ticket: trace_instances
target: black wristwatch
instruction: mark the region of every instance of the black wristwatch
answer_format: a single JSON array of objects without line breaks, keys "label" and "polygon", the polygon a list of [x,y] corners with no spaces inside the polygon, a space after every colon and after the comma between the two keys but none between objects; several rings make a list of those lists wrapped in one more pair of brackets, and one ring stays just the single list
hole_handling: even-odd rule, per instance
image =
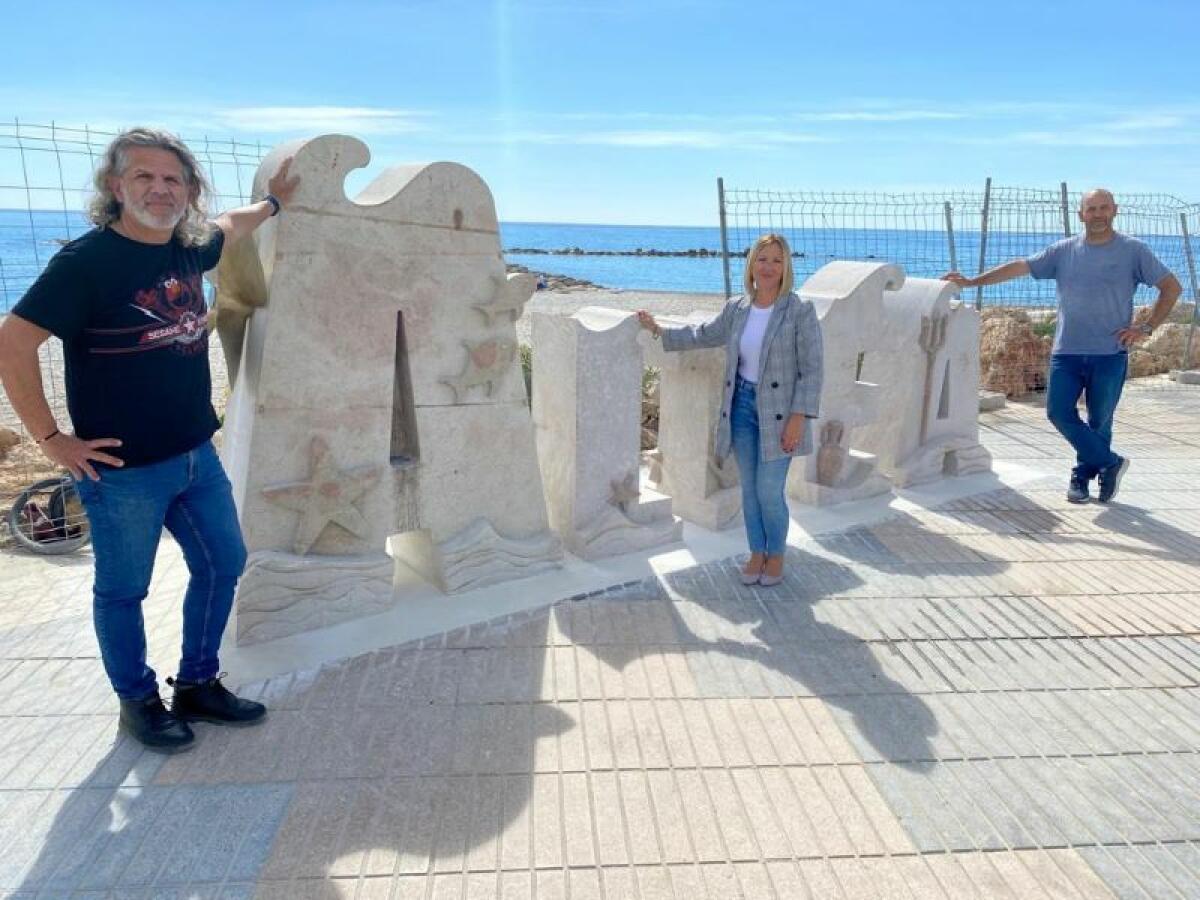
[{"label": "black wristwatch", "polygon": [[281,202],[273,195],[269,193],[264,196],[263,200],[271,204],[273,208],[270,214],[271,217],[278,215],[281,209]]}]

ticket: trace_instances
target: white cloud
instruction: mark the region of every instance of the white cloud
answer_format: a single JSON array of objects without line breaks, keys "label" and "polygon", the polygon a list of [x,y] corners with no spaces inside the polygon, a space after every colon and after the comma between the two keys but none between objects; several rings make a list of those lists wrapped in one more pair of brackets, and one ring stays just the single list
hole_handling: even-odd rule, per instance
[{"label": "white cloud", "polygon": [[967,114],[960,112],[942,111],[923,109],[897,109],[880,111],[864,110],[833,111],[795,114],[794,118],[809,121],[846,122],[897,122],[920,121],[957,120],[968,118]]},{"label": "white cloud", "polygon": [[356,134],[386,134],[409,133],[431,130],[426,115],[417,111],[366,107],[313,106],[275,106],[271,107],[244,107],[221,110],[214,113],[216,120],[224,126],[238,131],[258,133],[309,133],[349,132]]},{"label": "white cloud", "polygon": [[1162,112],[1151,112],[1153,113],[1129,115],[1104,124],[1104,129],[1115,131],[1155,130],[1179,128],[1188,125],[1187,119],[1180,115]]},{"label": "white cloud", "polygon": [[1138,134],[1119,131],[1110,132],[1081,126],[1077,129],[1069,131],[1028,131],[984,139],[988,143],[1002,143],[1025,144],[1042,146],[1112,148],[1161,146],[1197,143],[1197,136],[1185,133],[1165,134]]},{"label": "white cloud", "polygon": [[835,142],[830,137],[787,131],[712,130],[646,129],[579,132],[541,132],[521,131],[483,135],[462,136],[460,141],[468,143],[493,143],[596,146],[642,149],[682,148],[687,149],[725,149],[729,148],[756,149],[778,146]]},{"label": "white cloud", "polygon": [[578,143],[625,147],[648,148],[680,147],[698,149],[743,148],[830,142],[830,138],[811,134],[782,131],[666,130],[635,130],[582,133],[573,137],[573,142]]}]

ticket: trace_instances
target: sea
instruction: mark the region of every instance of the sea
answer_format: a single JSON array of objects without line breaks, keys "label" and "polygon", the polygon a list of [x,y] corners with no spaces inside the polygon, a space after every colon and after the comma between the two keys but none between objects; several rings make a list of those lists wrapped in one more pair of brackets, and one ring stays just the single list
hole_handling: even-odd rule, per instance
[{"label": "sea", "polygon": [[[539,273],[566,276],[612,289],[696,293],[723,293],[724,289],[720,228],[506,222],[501,224],[501,243],[506,261]],[[967,232],[955,235],[953,245],[942,232],[893,229],[799,227],[784,230],[791,240],[796,284],[828,262],[838,259],[901,263],[912,276],[936,277],[953,267],[971,273],[978,271],[980,234]],[[89,227],[82,214],[59,211],[0,210],[0,314],[15,304],[63,242],[84,233]],[[1054,304],[1053,284],[1025,279],[985,290],[983,304],[1044,306]],[[989,236],[987,266],[1032,253],[1059,238],[1060,234],[994,233]],[[742,279],[742,254],[759,232],[741,228],[728,233],[732,290],[737,291]],[[1183,252],[1179,239],[1151,239],[1151,244],[1166,264],[1179,273]],[[1151,300],[1149,293],[1141,291],[1137,302]]]}]

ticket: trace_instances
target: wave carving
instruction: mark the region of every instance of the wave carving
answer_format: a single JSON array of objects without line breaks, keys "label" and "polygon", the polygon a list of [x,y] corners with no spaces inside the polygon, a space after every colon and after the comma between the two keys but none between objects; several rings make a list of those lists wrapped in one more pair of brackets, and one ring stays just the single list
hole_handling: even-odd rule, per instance
[{"label": "wave carving", "polygon": [[499,534],[489,520],[480,517],[459,532],[439,545],[446,589],[451,592],[459,592],[521,577],[525,577],[561,567],[563,552],[560,538],[549,532],[523,539],[506,538]]},{"label": "wave carving", "polygon": [[334,556],[302,557],[276,551],[259,551],[250,555],[238,588],[237,633],[239,645],[257,643],[329,626],[352,619],[383,612],[393,605],[393,560],[385,555],[345,557]]}]

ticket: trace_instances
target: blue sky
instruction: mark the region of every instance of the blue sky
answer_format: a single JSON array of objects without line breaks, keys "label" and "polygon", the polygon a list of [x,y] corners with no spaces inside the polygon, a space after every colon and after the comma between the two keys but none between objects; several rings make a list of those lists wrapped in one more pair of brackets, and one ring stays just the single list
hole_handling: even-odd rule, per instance
[{"label": "blue sky", "polygon": [[[808,2],[747,4],[712,0],[493,0],[416,0],[401,2],[165,4],[161,2],[27,4],[6,22],[0,63],[0,120],[85,125],[101,129],[146,122],[173,128],[186,135],[261,139],[266,145],[300,135],[337,131],[359,135],[372,149],[373,163],[350,187],[392,163],[449,159],[471,166],[490,183],[502,220],[715,225],[715,178],[732,187],[863,191],[977,187],[989,174],[998,183],[1035,187],[1110,185],[1117,191],[1161,191],[1200,201],[1200,96],[1195,46],[1200,33],[1200,4],[1193,0],[1061,2]],[[0,184],[14,184],[13,153],[0,153]]]}]

